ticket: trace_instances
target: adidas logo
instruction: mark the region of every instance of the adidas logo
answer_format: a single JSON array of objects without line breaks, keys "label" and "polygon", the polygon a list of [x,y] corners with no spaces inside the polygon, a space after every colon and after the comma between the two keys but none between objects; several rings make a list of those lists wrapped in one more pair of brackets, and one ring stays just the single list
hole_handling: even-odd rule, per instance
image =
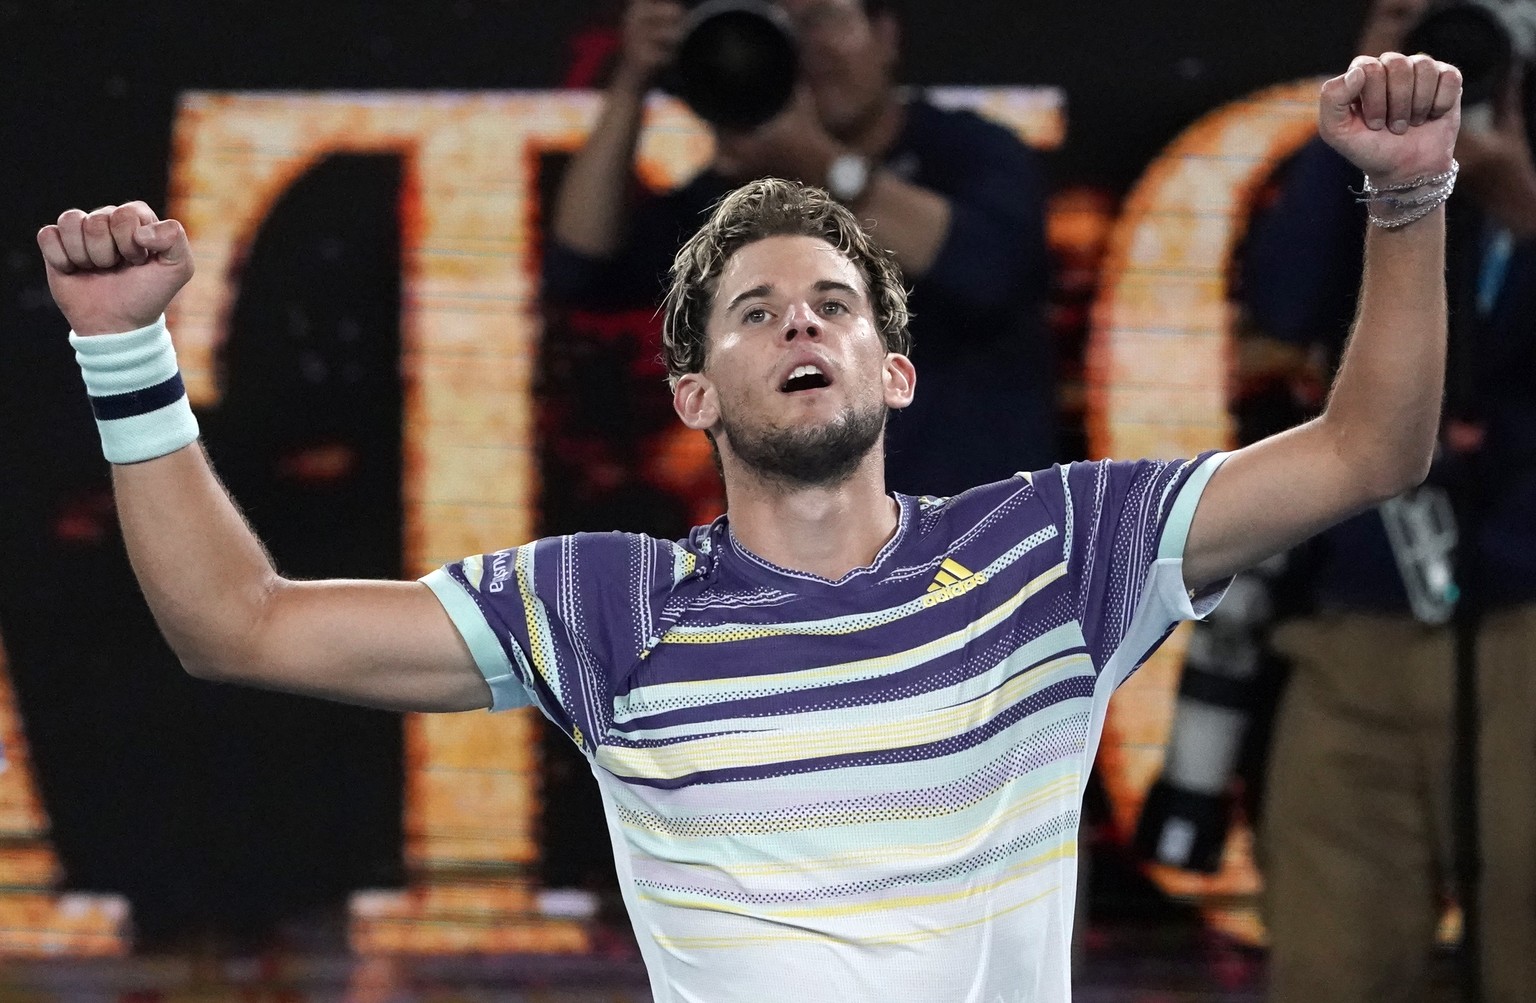
[{"label": "adidas logo", "polygon": [[988,578],[985,573],[974,573],[952,558],[945,558],[922,600],[923,607],[928,608],[960,596],[987,582]]}]

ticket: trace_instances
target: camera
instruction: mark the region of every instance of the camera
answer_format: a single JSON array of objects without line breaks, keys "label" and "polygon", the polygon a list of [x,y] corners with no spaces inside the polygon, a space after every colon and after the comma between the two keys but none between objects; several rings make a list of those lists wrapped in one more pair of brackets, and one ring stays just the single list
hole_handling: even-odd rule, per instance
[{"label": "camera", "polygon": [[1456,65],[1463,74],[1463,121],[1467,128],[1486,129],[1492,125],[1493,109],[1507,91],[1512,74],[1518,68],[1527,73],[1521,107],[1529,124],[1536,120],[1531,113],[1531,68],[1536,65],[1536,3],[1531,0],[1459,0],[1434,7],[1411,31],[1404,43],[1405,52],[1424,52],[1440,60]]},{"label": "camera", "polygon": [[766,0],[708,0],[689,11],[683,34],[666,86],[706,121],[720,129],[748,131],[772,119],[789,104],[795,89],[800,60],[793,23],[781,8]]}]

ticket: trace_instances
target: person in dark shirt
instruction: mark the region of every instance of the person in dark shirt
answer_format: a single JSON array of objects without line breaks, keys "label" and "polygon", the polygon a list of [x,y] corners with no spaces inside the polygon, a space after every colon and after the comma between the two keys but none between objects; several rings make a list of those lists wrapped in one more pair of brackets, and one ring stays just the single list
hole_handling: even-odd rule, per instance
[{"label": "person in dark shirt", "polygon": [[795,27],[805,69],[797,98],[776,118],[749,134],[716,130],[716,157],[702,173],[671,192],[639,191],[632,178],[645,94],[675,52],[687,14],[672,0],[632,0],[626,12],[623,44],[598,123],[562,179],[543,262],[543,296],[551,304],[605,310],[655,305],[674,253],[719,198],[745,180],[777,175],[824,187],[872,226],[871,233],[895,254],[912,289],[915,349],[925,385],[913,406],[893,419],[888,434],[888,475],[894,489],[948,494],[1055,461],[1054,359],[1041,327],[1048,272],[1043,219],[1045,184],[1039,158],[1009,131],[969,112],[943,109],[895,85],[900,26],[884,0],[781,0]]},{"label": "person in dark shirt", "polygon": [[[1271,945],[1270,998],[1347,1003],[1418,998],[1429,982],[1427,967],[1438,921],[1456,866],[1452,849],[1455,640],[1448,619],[1457,594],[1477,620],[1477,686],[1480,702],[1478,826],[1482,879],[1476,890],[1479,976],[1489,1002],[1536,999],[1536,778],[1536,459],[1536,183],[1521,104],[1513,86],[1491,129],[1464,128],[1457,146],[1462,178],[1449,215],[1448,268],[1453,340],[1441,451],[1429,487],[1348,520],[1315,538],[1298,557],[1310,570],[1312,614],[1280,624],[1272,638],[1294,667],[1275,725],[1260,843]],[[1245,307],[1259,331],[1337,364],[1356,304],[1364,210],[1343,194],[1359,174],[1323,144],[1310,143],[1285,166],[1276,203],[1254,220],[1242,262]],[[1452,501],[1462,541],[1455,583],[1445,574],[1454,560],[1443,542],[1392,536],[1401,514]],[[1374,12],[1378,22],[1375,49],[1395,47],[1424,4],[1382,1]]]}]

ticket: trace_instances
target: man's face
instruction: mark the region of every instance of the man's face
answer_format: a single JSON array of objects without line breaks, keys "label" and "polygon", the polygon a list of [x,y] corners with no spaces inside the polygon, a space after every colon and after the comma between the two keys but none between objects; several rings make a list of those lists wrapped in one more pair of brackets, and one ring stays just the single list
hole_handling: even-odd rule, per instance
[{"label": "man's face", "polygon": [[866,14],[861,0],[778,0],[796,26],[801,48],[801,74],[813,94],[818,112],[829,133],[845,139],[867,123],[884,105],[893,83],[898,46],[897,27],[893,17],[886,14],[872,19]]},{"label": "man's face", "polygon": [[864,275],[849,259],[820,238],[779,235],[750,244],[735,252],[719,277],[706,326],[706,354],[703,372],[682,377],[673,400],[685,424],[713,432],[721,449],[768,476],[803,484],[830,484],[845,478],[880,440],[888,408],[908,405],[915,377],[906,357],[887,353],[875,323]]}]

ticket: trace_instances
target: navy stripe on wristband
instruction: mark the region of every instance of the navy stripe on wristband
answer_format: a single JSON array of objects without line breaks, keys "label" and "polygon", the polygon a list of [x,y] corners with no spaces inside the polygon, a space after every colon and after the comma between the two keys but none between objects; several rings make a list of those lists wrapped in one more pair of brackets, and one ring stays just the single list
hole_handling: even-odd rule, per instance
[{"label": "navy stripe on wristband", "polygon": [[121,394],[89,398],[96,421],[107,421],[132,417],[153,412],[169,405],[186,396],[185,386],[179,371],[169,379],[150,387]]},{"label": "navy stripe on wristband", "polygon": [[174,346],[162,318],[149,325],[129,332],[83,336],[71,331],[70,337],[95,416],[105,458],[115,464],[137,463],[165,456],[197,441],[199,428],[176,362]]}]

